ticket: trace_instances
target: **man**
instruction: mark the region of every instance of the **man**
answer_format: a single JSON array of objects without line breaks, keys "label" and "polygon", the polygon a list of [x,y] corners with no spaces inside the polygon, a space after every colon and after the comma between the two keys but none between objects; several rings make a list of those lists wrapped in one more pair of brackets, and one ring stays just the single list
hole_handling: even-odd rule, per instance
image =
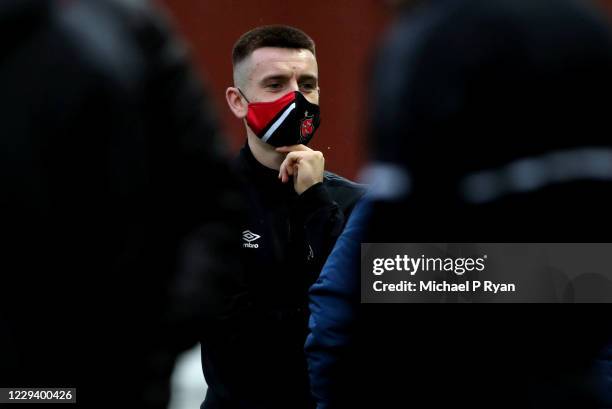
[{"label": "man", "polygon": [[361,186],[324,170],[324,155],[307,147],[320,122],[318,73],[314,42],[300,30],[285,26],[264,26],[247,32],[238,40],[233,49],[234,85],[226,90],[226,99],[233,114],[245,123],[247,141],[235,163],[241,177],[249,211],[249,219],[242,230],[240,256],[246,267],[246,290],[241,300],[236,300],[236,309],[224,320],[218,320],[218,328],[208,330],[203,340],[203,367],[209,387],[203,408],[304,408],[312,406],[303,348],[307,331],[307,292],[310,285],[315,281],[353,206],[363,193]]},{"label": "man", "polygon": [[[373,201],[371,217],[365,236],[365,242],[450,243],[465,242],[609,242],[611,226],[612,186],[609,100],[612,89],[612,36],[609,24],[589,2],[569,0],[549,1],[541,0],[424,1],[400,14],[381,48],[373,76],[371,137]],[[575,408],[608,407],[597,394],[591,368],[612,334],[612,314],[604,304],[586,308],[554,308],[548,305],[498,307],[490,305],[488,318],[481,308],[435,308],[431,305],[366,306],[362,312],[360,368],[380,376],[367,378],[373,394],[363,401],[381,407],[414,406],[418,407]],[[552,290],[553,271],[537,275],[537,289]],[[575,289],[569,284],[559,302],[573,299]],[[365,352],[383,350],[387,359]]]},{"label": "man", "polygon": [[[212,111],[187,61],[185,50],[168,29],[162,18],[144,1],[97,0],[67,1],[9,0],[0,3],[0,126],[0,184],[3,190],[0,206],[2,249],[0,256],[0,387],[75,387],[77,401],[81,407],[112,407],[120,404],[136,408],[167,408],[171,373],[177,353],[197,343],[196,329],[210,300],[205,279],[228,276],[234,269],[231,256],[232,224],[239,221],[237,184],[223,155]],[[222,173],[224,177],[202,181],[203,176]]]},{"label": "man", "polygon": [[[588,309],[530,305],[528,311],[490,306],[490,316],[468,306],[400,305],[359,305],[360,281],[360,242],[517,241],[609,241],[612,173],[609,130],[606,102],[611,92],[612,42],[610,26],[584,2],[525,0],[452,1],[401,2],[403,10],[383,42],[372,80],[372,142],[375,162],[365,173],[371,177],[370,202],[357,205],[311,292],[311,332],[306,345],[313,393],[319,408],[371,407],[572,408],[612,407],[612,348],[606,345],[612,336],[611,313],[604,304]],[[540,291],[550,289],[554,271],[545,271],[535,278]],[[598,280],[601,301],[610,301],[610,281]],[[560,301],[571,301],[580,286],[567,285]]]}]

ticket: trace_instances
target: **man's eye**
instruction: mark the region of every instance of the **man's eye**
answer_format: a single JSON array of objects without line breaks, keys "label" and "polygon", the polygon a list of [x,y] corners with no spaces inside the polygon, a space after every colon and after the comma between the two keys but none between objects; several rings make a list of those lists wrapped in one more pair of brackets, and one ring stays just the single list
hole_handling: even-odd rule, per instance
[{"label": "man's eye", "polygon": [[303,84],[300,86],[302,90],[307,91],[312,91],[316,89],[316,86],[313,84]]},{"label": "man's eye", "polygon": [[279,83],[270,83],[272,84],[268,84],[267,87],[273,89],[279,89],[283,86]]}]

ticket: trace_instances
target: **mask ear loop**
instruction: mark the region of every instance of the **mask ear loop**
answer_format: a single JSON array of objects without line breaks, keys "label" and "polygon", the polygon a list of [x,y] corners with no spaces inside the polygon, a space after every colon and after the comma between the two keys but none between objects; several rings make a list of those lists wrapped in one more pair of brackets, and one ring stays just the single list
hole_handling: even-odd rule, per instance
[{"label": "mask ear loop", "polygon": [[250,102],[243,92],[242,92],[240,88],[237,88],[239,92],[242,96],[247,102],[247,103],[251,103]]}]

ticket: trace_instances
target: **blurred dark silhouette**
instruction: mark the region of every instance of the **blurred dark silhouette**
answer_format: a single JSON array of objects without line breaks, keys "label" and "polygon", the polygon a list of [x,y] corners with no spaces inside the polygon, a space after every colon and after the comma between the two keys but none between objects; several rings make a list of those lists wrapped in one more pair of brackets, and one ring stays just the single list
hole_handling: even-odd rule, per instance
[{"label": "blurred dark silhouette", "polygon": [[77,387],[77,401],[82,407],[166,407],[169,397],[169,378],[177,353],[198,342],[203,322],[224,309],[211,291],[236,277],[229,248],[239,235],[232,229],[241,216],[234,177],[229,171],[209,104],[187,62],[184,47],[172,37],[163,18],[143,1],[61,1],[15,0],[0,3],[0,186],[1,232],[3,244],[0,261],[0,387]]},{"label": "blurred dark silhouette", "polygon": [[[373,186],[373,212],[365,242],[610,242],[612,197],[612,144],[609,100],[612,93],[612,36],[607,22],[589,2],[566,0],[442,0],[426,2],[401,13],[387,35],[372,77],[371,145],[373,162],[367,173]],[[361,365],[373,393],[369,397],[377,407],[392,407],[391,402],[421,403],[421,407],[591,408],[604,406],[594,392],[590,372],[597,355],[612,338],[612,315],[605,305],[569,309],[548,305],[523,306],[497,305],[484,307],[431,305],[370,305],[363,307]]]}]

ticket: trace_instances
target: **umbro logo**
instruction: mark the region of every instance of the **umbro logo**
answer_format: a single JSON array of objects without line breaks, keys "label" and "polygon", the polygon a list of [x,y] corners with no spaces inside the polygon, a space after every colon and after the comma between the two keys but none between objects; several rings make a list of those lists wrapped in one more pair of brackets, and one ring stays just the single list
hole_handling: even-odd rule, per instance
[{"label": "umbro logo", "polygon": [[261,237],[261,236],[254,233],[249,230],[246,230],[242,232],[242,236],[244,240],[250,243],[251,242],[255,241]]},{"label": "umbro logo", "polygon": [[244,248],[257,248],[260,246],[256,243],[251,243],[259,239],[261,236],[250,231],[251,230],[246,230],[242,232],[242,239],[246,242],[242,244]]}]

